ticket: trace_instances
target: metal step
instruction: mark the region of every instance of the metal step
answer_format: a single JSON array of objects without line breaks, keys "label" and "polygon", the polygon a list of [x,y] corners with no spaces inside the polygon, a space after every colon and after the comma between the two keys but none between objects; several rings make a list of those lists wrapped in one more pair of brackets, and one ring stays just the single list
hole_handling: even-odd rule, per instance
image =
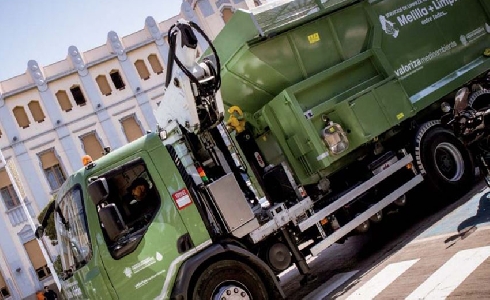
[{"label": "metal step", "polygon": [[340,228],[333,233],[326,239],[316,245],[310,249],[312,255],[316,256],[322,251],[353,230],[376,213],[403,195],[418,184],[423,181],[423,177],[419,174],[394,191],[384,198],[379,202],[355,218],[351,221]]},{"label": "metal step", "polygon": [[354,199],[362,194],[366,191],[375,186],[383,180],[393,174],[397,171],[413,161],[412,155],[408,154],[394,164],[390,166],[382,172],[374,176],[365,182],[361,184],[354,189],[326,207],[322,209],[310,217],[299,224],[300,231],[304,231],[322,220],[350,202]]},{"label": "metal step", "polygon": [[278,230],[290,222],[296,223],[298,218],[303,215],[308,211],[312,209],[313,205],[313,201],[308,197],[307,197],[295,205],[287,209],[283,206],[277,204],[277,210],[274,214],[273,218],[269,221],[255,230],[250,233],[250,237],[255,244],[267,237],[274,232]]}]

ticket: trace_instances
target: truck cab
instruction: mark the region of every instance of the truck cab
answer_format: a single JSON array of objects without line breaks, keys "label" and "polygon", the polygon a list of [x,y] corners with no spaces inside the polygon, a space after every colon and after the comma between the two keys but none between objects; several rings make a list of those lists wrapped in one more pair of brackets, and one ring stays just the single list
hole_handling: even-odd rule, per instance
[{"label": "truck cab", "polygon": [[[169,153],[156,134],[148,134],[128,146],[110,153],[94,162],[90,162],[82,169],[71,175],[61,188],[56,200],[55,217],[57,224],[63,270],[62,283],[65,296],[70,299],[136,299],[168,298],[164,286],[173,286],[173,278],[182,260],[182,255],[192,248],[209,244],[210,237],[185,184],[176,167]],[[146,198],[137,200],[133,192],[134,182],[146,182]],[[147,201],[144,205],[139,201]]]}]

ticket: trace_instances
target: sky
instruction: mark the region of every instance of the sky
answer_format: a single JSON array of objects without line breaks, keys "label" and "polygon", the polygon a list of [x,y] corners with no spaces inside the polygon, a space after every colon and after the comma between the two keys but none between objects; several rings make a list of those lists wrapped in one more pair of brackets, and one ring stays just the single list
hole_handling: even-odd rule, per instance
[{"label": "sky", "polygon": [[95,48],[106,43],[107,33],[112,30],[122,37],[144,28],[146,16],[152,16],[158,23],[179,14],[182,0],[43,0],[0,0],[0,81],[22,74],[26,71],[28,61],[32,59],[37,61],[40,66],[46,66],[66,58],[69,46],[74,45],[82,52]]}]

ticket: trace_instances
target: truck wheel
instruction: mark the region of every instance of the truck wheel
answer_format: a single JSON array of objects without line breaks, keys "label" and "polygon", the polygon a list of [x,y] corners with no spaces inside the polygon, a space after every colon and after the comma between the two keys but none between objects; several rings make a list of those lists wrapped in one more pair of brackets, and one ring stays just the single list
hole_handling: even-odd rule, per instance
[{"label": "truck wheel", "polygon": [[424,128],[426,122],[419,131],[424,131],[423,134],[418,134],[417,138],[416,157],[419,168],[424,174],[425,171],[425,177],[431,187],[436,189],[441,194],[451,197],[456,197],[462,194],[471,187],[474,177],[474,169],[472,160],[470,154],[461,142],[456,138],[452,132],[441,127],[436,123],[432,123],[430,127]]},{"label": "truck wheel", "polygon": [[468,106],[469,106],[477,110],[490,106],[490,90],[482,89],[470,95],[468,102]]},{"label": "truck wheel", "polygon": [[230,260],[224,260],[213,264],[203,271],[196,283],[192,299],[212,300],[231,299],[268,299],[268,293],[263,281],[253,269],[241,262]]}]

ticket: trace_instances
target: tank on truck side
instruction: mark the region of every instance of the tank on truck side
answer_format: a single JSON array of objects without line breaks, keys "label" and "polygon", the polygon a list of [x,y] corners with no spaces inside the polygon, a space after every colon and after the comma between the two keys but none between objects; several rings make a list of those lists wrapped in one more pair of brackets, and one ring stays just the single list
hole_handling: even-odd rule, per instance
[{"label": "tank on truck side", "polygon": [[[276,1],[250,11],[238,10],[214,41],[223,66],[221,93],[226,107],[237,106],[241,109],[266,160],[273,165],[286,160],[300,183],[315,190],[318,182],[364,156],[391,138],[408,132],[403,130],[413,122],[423,123],[427,114],[439,108],[435,103],[467,82],[490,69],[490,60],[482,54],[490,45],[490,2],[477,0],[461,1],[399,1],[391,0],[357,1],[349,0],[313,1]],[[346,150],[332,151],[324,130],[329,127],[329,122],[340,125],[348,141]],[[405,144],[413,142],[415,132],[405,136]]]}]

